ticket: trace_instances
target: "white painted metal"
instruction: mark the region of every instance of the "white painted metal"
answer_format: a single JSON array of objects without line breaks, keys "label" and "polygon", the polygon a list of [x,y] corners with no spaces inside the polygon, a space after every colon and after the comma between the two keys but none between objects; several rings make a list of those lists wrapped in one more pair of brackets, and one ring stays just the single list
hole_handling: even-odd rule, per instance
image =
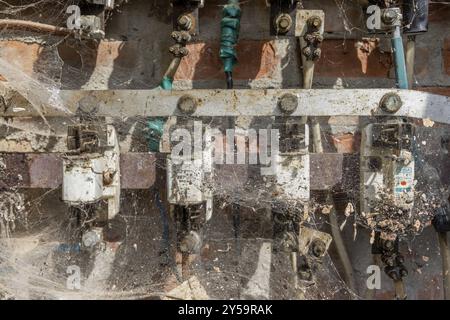
[{"label": "white painted metal", "polygon": [[[278,100],[284,93],[292,93],[298,97],[298,108],[289,116],[397,116],[423,119],[427,118],[433,121],[450,124],[450,97],[442,96],[419,91],[392,89],[294,89],[246,90],[200,90],[170,91],[155,89],[150,90],[72,91],[61,91],[61,98],[68,112],[64,112],[49,105],[43,107],[42,112],[45,116],[73,116],[83,99],[89,97],[91,103],[96,108],[95,115],[115,117],[134,116],[138,117],[183,115],[176,106],[179,98],[188,93],[199,101],[197,109],[191,116],[263,116],[283,115],[278,106]],[[379,103],[384,94],[393,92],[397,93],[403,102],[401,109],[396,114],[389,114],[379,109]],[[12,105],[5,111],[0,112],[0,116],[9,116],[13,117],[32,116],[40,117],[38,112],[30,105]]]},{"label": "white painted metal", "polygon": [[167,175],[168,199],[169,203],[184,206],[195,204],[199,204],[204,201],[203,192],[203,184],[204,176],[203,163],[202,159],[197,159],[190,161],[184,161],[180,164],[178,164],[172,160],[171,156],[168,156],[167,161]]},{"label": "white painted metal", "polygon": [[73,206],[89,203],[93,203],[102,199],[108,201],[108,219],[112,219],[120,210],[120,152],[119,145],[115,128],[111,125],[107,125],[107,145],[109,148],[102,154],[84,154],[72,156],[67,156],[63,158],[63,180],[62,187],[63,191],[62,200]]},{"label": "white painted metal", "polygon": [[99,155],[95,157],[84,158],[80,157],[66,157],[63,161],[63,180],[62,187],[63,193],[62,200],[72,205],[76,205],[84,203],[92,203],[101,199],[103,194],[103,172],[105,165],[105,161],[103,157]]},{"label": "white painted metal", "polygon": [[111,183],[103,186],[103,198],[108,199],[108,219],[113,219],[120,210],[120,194],[121,190],[120,179],[120,150],[119,143],[116,130],[112,125],[107,125],[107,145],[111,148],[104,152],[104,156],[106,163],[106,172],[112,179]]}]

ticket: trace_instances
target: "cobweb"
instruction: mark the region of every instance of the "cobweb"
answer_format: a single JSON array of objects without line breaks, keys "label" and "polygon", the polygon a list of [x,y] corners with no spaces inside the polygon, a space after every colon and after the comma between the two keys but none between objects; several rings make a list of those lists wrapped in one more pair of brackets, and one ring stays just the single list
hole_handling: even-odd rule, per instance
[{"label": "cobweb", "polygon": [[[17,174],[0,158],[0,298],[11,299],[104,299],[195,298],[235,299],[244,298],[303,299],[359,299],[365,295],[365,274],[354,275],[360,283],[354,290],[344,281],[343,270],[332,243],[328,253],[314,266],[314,280],[299,280],[296,289],[289,253],[275,249],[272,209],[276,208],[269,183],[259,176],[260,166],[239,165],[223,167],[216,170],[209,186],[214,196],[214,212],[211,220],[205,224],[203,245],[200,253],[192,256],[192,260],[185,271],[180,271],[175,225],[164,200],[165,184],[157,184],[149,190],[123,191],[121,213],[108,226],[108,231],[115,240],[91,250],[81,248],[79,240],[72,237],[69,208],[59,200],[61,189],[39,191],[10,187],[6,177]],[[40,113],[44,106],[69,113],[60,97],[61,87],[73,87],[78,79],[61,81],[61,68],[67,67],[60,57],[57,47],[61,40],[44,35],[48,51],[41,55],[32,72],[23,69],[22,60],[3,48],[0,54],[0,73],[6,81],[0,84],[17,93],[9,99],[24,98]],[[340,229],[345,233],[347,242],[366,241],[367,256],[370,256],[370,243],[363,234],[373,231],[358,213],[358,172],[353,172],[351,184],[340,187],[346,191],[335,194]],[[59,25],[64,25],[66,7],[78,1],[1,1],[0,15],[10,18],[19,18]],[[303,201],[288,205],[286,211],[294,211],[308,204],[308,215],[302,217],[302,223],[312,229],[330,233],[330,205],[323,194],[316,193],[307,204]],[[125,116],[114,121],[122,141],[131,140],[127,149],[131,152],[147,152],[145,134],[147,119],[129,119]],[[433,183],[427,183],[417,196],[419,202],[429,202],[431,196],[437,198],[431,205],[439,202],[448,190],[445,185],[436,182],[443,173],[427,158],[423,170]],[[56,132],[49,118],[45,130],[38,131],[14,121],[1,122],[2,132],[9,137],[12,131],[36,136],[51,135],[61,140],[66,136],[60,131]],[[71,77],[89,77],[84,69],[71,67]],[[163,161],[156,161],[157,174],[164,176],[167,163]],[[346,31],[354,31],[343,12]],[[346,2],[336,1],[340,11],[344,10]],[[331,141],[325,139],[327,149],[334,151]],[[430,221],[431,217],[426,216],[420,230]],[[432,135],[423,137],[424,142],[433,140]],[[86,43],[81,43],[84,48],[95,50]],[[3,31],[1,35],[10,36],[11,31]],[[427,211],[422,204],[417,209]]]}]

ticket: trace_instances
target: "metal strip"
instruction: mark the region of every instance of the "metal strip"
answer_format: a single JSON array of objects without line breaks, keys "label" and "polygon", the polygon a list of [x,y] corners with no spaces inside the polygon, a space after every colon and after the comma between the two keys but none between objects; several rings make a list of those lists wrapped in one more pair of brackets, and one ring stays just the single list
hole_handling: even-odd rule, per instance
[{"label": "metal strip", "polygon": [[[118,117],[142,116],[147,117],[183,115],[176,105],[181,96],[189,95],[197,101],[197,109],[189,116],[265,116],[284,115],[278,107],[278,100],[282,95],[289,93],[298,97],[297,108],[289,115],[296,116],[394,116],[417,118],[422,119],[426,118],[438,122],[450,124],[450,97],[442,96],[419,91],[390,89],[317,89],[313,90],[297,89],[243,90],[202,90],[168,91],[156,89],[152,90],[122,90],[100,91],[61,91],[60,96],[63,104],[67,109],[66,113],[60,109],[52,108],[49,104],[39,109],[46,116],[73,116],[79,109],[97,116]],[[37,110],[23,102],[23,99],[10,99],[6,96],[6,110],[0,110],[0,116],[13,117],[39,116]],[[387,93],[397,93],[404,104],[395,114],[387,113],[379,108],[380,99]]]}]

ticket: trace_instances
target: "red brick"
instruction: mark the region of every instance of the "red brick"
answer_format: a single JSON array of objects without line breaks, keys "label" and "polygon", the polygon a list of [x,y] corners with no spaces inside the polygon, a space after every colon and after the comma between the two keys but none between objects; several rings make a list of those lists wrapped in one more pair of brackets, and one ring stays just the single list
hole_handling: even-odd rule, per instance
[{"label": "red brick", "polygon": [[317,62],[316,71],[317,76],[328,77],[387,77],[391,66],[392,61],[390,53],[381,53],[378,49],[374,48],[368,49],[367,55],[363,60],[361,52],[361,46],[355,46],[357,43],[353,40],[327,40],[323,42],[322,51],[322,58]]},{"label": "red brick", "polygon": [[448,96],[450,97],[450,87],[417,87],[419,88],[414,88],[419,91],[423,91],[441,95]]},{"label": "red brick", "polygon": [[[271,78],[278,67],[280,63],[280,58],[272,41],[243,40],[237,45],[238,61],[234,71],[234,78],[242,80],[264,78]],[[223,65],[219,55],[219,44],[215,42],[213,43],[197,42],[188,45],[189,55],[183,59],[175,76],[176,80],[200,80],[223,79]]]},{"label": "red brick", "polygon": [[448,75],[450,75],[450,37],[447,37],[444,41],[443,52],[442,52],[444,64],[444,72]]},{"label": "red brick", "polygon": [[[22,71],[29,75],[31,75],[33,72],[34,65],[38,58],[43,48],[38,44],[30,44],[18,41],[6,41],[0,41],[0,52],[2,59],[13,62],[21,67]],[[0,75],[0,79],[7,80],[2,76]]]},{"label": "red brick", "polygon": [[442,3],[442,4],[434,2],[430,4],[429,11],[429,21],[432,22],[443,22],[448,21],[448,20],[450,16],[450,6],[447,4]]}]

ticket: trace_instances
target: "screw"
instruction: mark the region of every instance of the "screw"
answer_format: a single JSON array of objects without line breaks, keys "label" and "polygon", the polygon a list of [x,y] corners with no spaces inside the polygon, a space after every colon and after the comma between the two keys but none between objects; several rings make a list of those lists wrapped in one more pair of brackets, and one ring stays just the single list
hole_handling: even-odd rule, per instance
[{"label": "screw", "polygon": [[177,19],[177,23],[179,27],[183,30],[190,30],[192,27],[192,18],[188,15],[182,15]]},{"label": "screw", "polygon": [[387,240],[384,242],[384,246],[386,250],[390,250],[394,247],[394,243],[392,242],[393,241]]},{"label": "screw", "polygon": [[184,113],[190,114],[194,113],[197,107],[197,102],[195,98],[189,95],[184,95],[179,99],[177,107],[178,107],[178,109]]},{"label": "screw", "polygon": [[313,59],[316,59],[320,58],[321,54],[321,50],[322,49],[318,48],[314,50],[313,55]]},{"label": "screw", "polygon": [[287,93],[280,97],[280,98],[278,102],[278,106],[280,110],[284,113],[290,114],[291,113],[295,111],[298,105],[298,97],[293,94]]},{"label": "screw", "polygon": [[305,47],[302,51],[305,57],[310,58],[312,55],[312,51],[310,47]]},{"label": "screw", "polygon": [[290,16],[290,15],[284,13],[279,15],[278,15],[275,21],[275,27],[279,33],[287,33],[290,29],[292,26],[292,19]]},{"label": "screw", "polygon": [[395,93],[386,93],[382,98],[379,105],[382,110],[386,112],[393,113],[397,112],[401,107],[403,103],[402,102],[401,98]]},{"label": "screw", "polygon": [[324,242],[319,239],[317,239],[313,241],[312,246],[312,252],[315,257],[320,257],[324,254],[326,250],[326,246]]},{"label": "screw", "polygon": [[103,173],[103,184],[106,186],[108,186],[112,184],[115,173],[110,171],[111,170],[108,170]]},{"label": "screw", "polygon": [[397,17],[397,13],[395,10],[389,9],[385,9],[387,10],[384,10],[382,17],[383,22],[388,25],[391,25],[396,21]]},{"label": "screw", "polygon": [[321,27],[322,21],[319,16],[313,16],[309,18],[307,22],[310,26],[317,29]]}]

